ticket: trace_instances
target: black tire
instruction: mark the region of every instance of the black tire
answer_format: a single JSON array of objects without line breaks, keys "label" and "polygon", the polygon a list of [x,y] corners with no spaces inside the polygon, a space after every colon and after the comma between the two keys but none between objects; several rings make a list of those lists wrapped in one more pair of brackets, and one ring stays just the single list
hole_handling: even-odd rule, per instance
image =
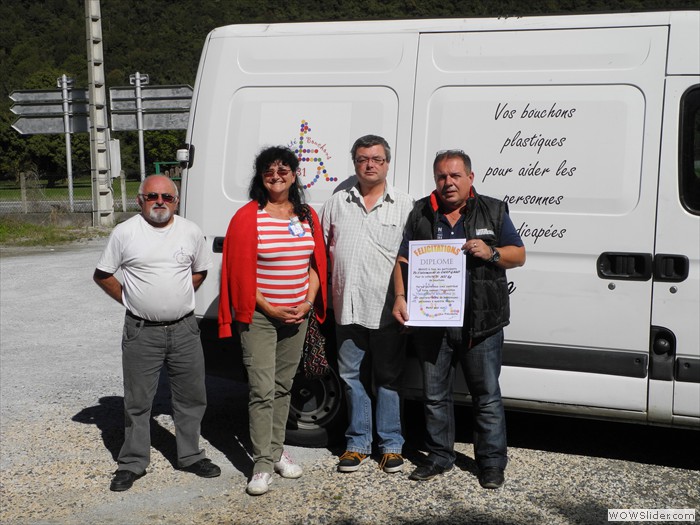
[{"label": "black tire", "polygon": [[341,381],[333,367],[324,378],[308,379],[300,368],[295,377],[293,386],[285,440],[287,444],[308,447],[325,447],[342,439],[346,418],[346,412],[343,400],[343,390]]}]

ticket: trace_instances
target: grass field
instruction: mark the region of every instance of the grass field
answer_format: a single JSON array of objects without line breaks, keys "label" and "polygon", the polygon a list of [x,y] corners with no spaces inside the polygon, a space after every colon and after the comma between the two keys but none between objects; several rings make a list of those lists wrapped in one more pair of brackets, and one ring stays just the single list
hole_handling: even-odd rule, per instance
[{"label": "grass field", "polygon": [[109,235],[110,230],[105,228],[57,226],[48,224],[39,225],[13,218],[0,216],[0,246],[49,246],[68,243],[84,239],[92,239]]},{"label": "grass field", "polygon": [[[48,246],[68,243],[83,239],[89,239],[108,235],[110,230],[101,228],[69,226],[60,226],[52,224],[36,224],[36,221],[24,221],[16,215],[10,216],[0,215],[0,246]],[[28,202],[55,201],[69,203],[69,196],[67,181],[62,181],[54,187],[46,188],[47,180],[33,180],[33,187],[27,187],[26,196]],[[19,184],[12,181],[0,181],[0,203],[18,202],[22,200],[22,193]],[[74,180],[73,193],[75,201],[92,201],[91,180],[84,178]],[[126,181],[127,201],[135,204],[137,194],[140,181]],[[121,186],[119,180],[113,182],[115,209],[121,209]]]}]

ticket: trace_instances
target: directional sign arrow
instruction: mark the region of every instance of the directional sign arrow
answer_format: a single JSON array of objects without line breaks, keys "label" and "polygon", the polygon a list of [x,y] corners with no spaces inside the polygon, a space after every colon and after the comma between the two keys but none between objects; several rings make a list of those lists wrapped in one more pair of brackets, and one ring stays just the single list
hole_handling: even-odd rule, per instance
[{"label": "directional sign arrow", "polygon": [[[143,113],[143,130],[162,130],[187,129],[189,117],[189,112],[179,113],[173,113],[168,112],[164,113]],[[132,113],[122,114],[113,112],[111,115],[111,127],[112,131],[131,131],[138,130],[137,116]]]},{"label": "directional sign arrow", "polygon": [[[21,90],[13,91],[9,97],[13,102],[20,103],[49,103],[53,102],[58,103],[62,102],[62,90]],[[68,99],[74,101],[89,101],[88,91],[82,88],[68,90]]]},{"label": "directional sign arrow", "polygon": [[[140,88],[143,130],[151,130],[187,129],[193,89],[188,85],[160,86],[145,85]],[[134,86],[110,88],[110,103],[112,131],[131,131],[138,130],[136,90]]]},{"label": "directional sign arrow", "polygon": [[[13,123],[12,127],[21,134],[26,135],[65,133],[63,115],[57,115],[55,116],[46,116],[42,117],[22,116]],[[81,132],[87,132],[89,129],[89,118],[85,115],[73,115],[70,120],[71,128],[70,132],[74,133]]]},{"label": "directional sign arrow", "polygon": [[[24,116],[46,116],[63,115],[64,112],[62,103],[52,103],[30,104],[24,103],[14,104],[11,108],[11,112],[17,115]],[[69,103],[68,109],[70,114],[77,115],[87,115],[89,112],[89,106],[87,102],[79,102],[77,103]]]},{"label": "directional sign arrow", "polygon": [[[155,86],[148,85],[140,87],[142,100],[149,99],[154,99],[161,98],[166,99],[171,98],[182,98],[191,99],[194,90],[189,85]],[[122,99],[136,99],[136,89],[133,85],[126,87],[114,87],[110,88],[110,99],[114,101]]]},{"label": "directional sign arrow", "polygon": [[[159,111],[188,112],[191,105],[191,98],[183,99],[144,99],[142,101],[142,110],[145,112]],[[131,113],[135,113],[137,109],[136,99],[112,99],[110,105],[111,112]]]}]

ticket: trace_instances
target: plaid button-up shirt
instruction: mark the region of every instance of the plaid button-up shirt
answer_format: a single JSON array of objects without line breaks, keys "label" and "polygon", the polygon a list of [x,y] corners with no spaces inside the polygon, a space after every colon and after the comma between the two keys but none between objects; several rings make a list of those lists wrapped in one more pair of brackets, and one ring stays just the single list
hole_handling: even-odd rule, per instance
[{"label": "plaid button-up shirt", "polygon": [[332,303],[337,323],[343,325],[356,324],[372,329],[388,326],[393,320],[391,313],[394,299],[392,275],[406,220],[414,204],[414,199],[408,195],[395,189],[387,181],[384,193],[371,210],[366,210],[357,185],[334,194],[324,205],[321,214],[323,232],[330,258]]}]

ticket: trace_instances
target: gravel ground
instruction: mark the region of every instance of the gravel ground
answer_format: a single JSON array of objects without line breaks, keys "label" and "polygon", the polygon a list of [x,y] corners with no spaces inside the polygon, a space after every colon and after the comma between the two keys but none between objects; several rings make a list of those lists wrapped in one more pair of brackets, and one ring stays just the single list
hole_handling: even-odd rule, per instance
[{"label": "gravel ground", "polygon": [[697,432],[508,413],[510,459],[505,487],[494,492],[480,489],[476,480],[467,409],[458,408],[458,468],[428,483],[408,482],[406,473],[421,460],[419,405],[408,404],[407,470],[403,474],[385,475],[373,461],[352,475],[335,472],[338,450],[289,448],[306,471],[300,480],[285,480],[276,475],[269,494],[251,498],[243,492],[252,467],[247,451],[246,385],[208,376],[209,408],[202,427],[202,444],[211,458],[223,468],[221,478],[203,479],[174,469],[175,449],[166,383],[159,391],[154,405],[152,462],[147,474],[127,492],[114,493],[107,490],[123,435],[120,339],[123,310],[92,283],[91,274],[106,240],[102,239],[54,249],[2,249],[0,260],[0,521],[4,525],[48,524],[449,524],[493,523],[508,524],[594,524],[607,522],[607,508],[700,508],[700,451]]}]

